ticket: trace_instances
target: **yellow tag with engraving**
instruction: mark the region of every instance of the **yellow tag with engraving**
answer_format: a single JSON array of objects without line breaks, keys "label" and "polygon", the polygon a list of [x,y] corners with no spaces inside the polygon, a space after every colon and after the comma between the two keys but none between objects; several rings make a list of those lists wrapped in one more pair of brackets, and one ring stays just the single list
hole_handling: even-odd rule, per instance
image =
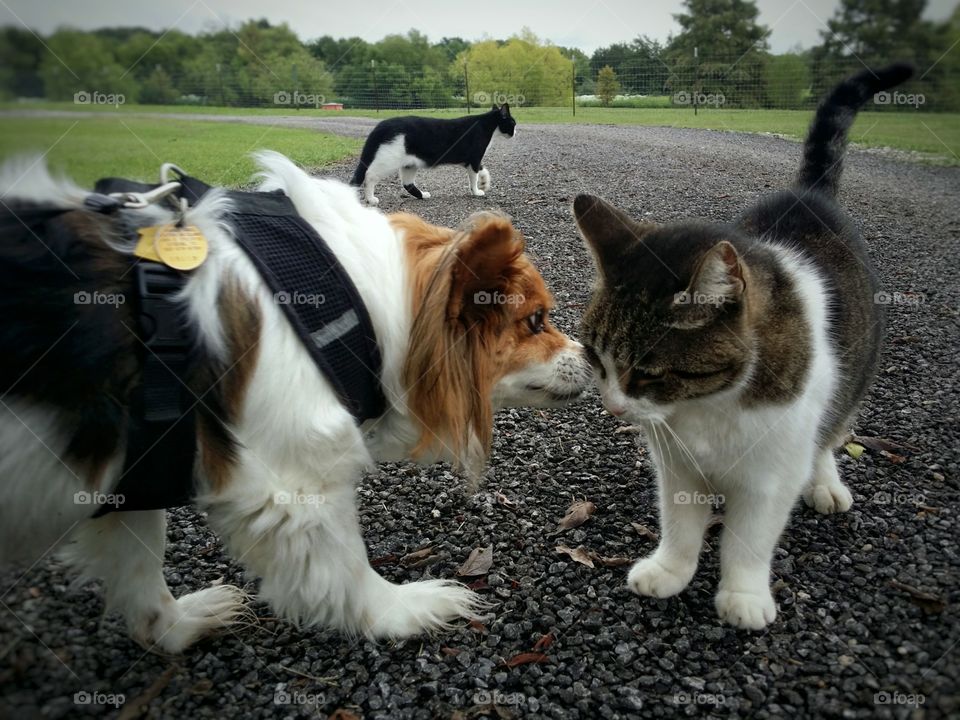
[{"label": "yellow tag with engraving", "polygon": [[156,232],[159,228],[156,226],[151,226],[138,229],[139,239],[134,251],[134,254],[138,257],[158,263],[162,262],[159,256],[156,252],[155,243]]},{"label": "yellow tag with engraving", "polygon": [[197,227],[190,225],[179,227],[172,225],[165,225],[156,229],[155,238],[155,251],[161,262],[172,268],[185,271],[197,268],[204,262],[208,254],[208,245],[207,240]]}]

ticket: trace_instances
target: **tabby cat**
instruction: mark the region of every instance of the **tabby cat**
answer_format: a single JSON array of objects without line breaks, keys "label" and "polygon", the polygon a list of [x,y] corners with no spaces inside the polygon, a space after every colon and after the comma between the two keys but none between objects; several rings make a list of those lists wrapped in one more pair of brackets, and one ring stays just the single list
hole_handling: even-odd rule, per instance
[{"label": "tabby cat", "polygon": [[581,194],[573,203],[577,223],[598,268],[597,286],[583,320],[582,339],[593,364],[604,403],[610,413],[643,427],[657,471],[661,533],[658,549],[632,566],[627,585],[639,594],[661,598],[679,594],[693,578],[714,502],[724,502],[724,529],[721,544],[721,577],[715,603],[720,619],[740,628],[761,629],[776,618],[776,605],[769,586],[773,549],[799,496],[821,514],[847,511],[853,498],[840,479],[832,450],[842,441],[875,371],[884,325],[883,306],[874,301],[879,283],[861,236],[836,200],[848,133],[859,108],[877,93],[897,85],[912,75],[911,66],[895,64],[880,70],[863,72],[839,84],[818,108],[803,150],[803,161],[795,187],[764,198],[731,225],[686,222],[662,226],[636,221],[597,197]]}]

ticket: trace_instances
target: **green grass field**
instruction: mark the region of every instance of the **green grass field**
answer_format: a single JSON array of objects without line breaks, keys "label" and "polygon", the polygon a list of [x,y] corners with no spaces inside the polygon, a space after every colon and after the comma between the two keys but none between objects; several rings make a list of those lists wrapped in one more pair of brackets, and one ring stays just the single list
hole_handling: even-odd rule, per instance
[{"label": "green grass field", "polygon": [[100,177],[120,175],[133,179],[157,182],[161,162],[172,162],[181,165],[186,172],[214,185],[238,186],[249,182],[254,166],[249,156],[254,150],[268,148],[287,154],[309,169],[318,168],[359,152],[361,141],[307,130],[211,122],[98,116],[74,119],[24,118],[0,118],[0,160],[19,153],[44,153],[51,168],[64,171],[82,186],[89,186]]},{"label": "green grass field", "polygon": [[[760,133],[774,133],[798,139],[804,136],[813,111],[703,109],[695,116],[691,108],[618,108],[578,107],[575,117],[569,108],[532,108],[513,108],[519,123],[541,124],[572,123],[622,124],[710,129]],[[960,113],[924,113],[905,111],[901,112],[862,112],[858,118],[852,133],[853,141],[866,147],[887,147],[929,154],[932,161],[960,166]],[[33,103],[0,103],[0,110],[17,109],[83,110],[122,115],[139,112],[223,115],[298,115],[330,117],[341,113],[313,109],[269,108],[230,108],[187,106],[149,106],[123,105],[118,108],[75,104],[68,102],[37,102]],[[439,117],[456,117],[465,114],[463,109],[399,111],[344,110],[341,114],[379,118],[409,114]]]}]

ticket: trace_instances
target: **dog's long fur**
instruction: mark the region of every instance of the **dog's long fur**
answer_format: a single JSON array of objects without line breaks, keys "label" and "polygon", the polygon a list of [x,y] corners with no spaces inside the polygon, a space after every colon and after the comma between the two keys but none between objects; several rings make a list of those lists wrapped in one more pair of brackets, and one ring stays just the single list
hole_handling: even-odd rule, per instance
[{"label": "dog's long fur", "polygon": [[[188,278],[181,299],[197,344],[190,385],[197,398],[199,504],[231,553],[261,580],[260,595],[280,614],[299,624],[322,624],[372,637],[403,637],[436,628],[477,611],[477,597],[458,583],[436,579],[396,586],[382,578],[368,564],[355,506],[355,484],[361,471],[373,462],[415,458],[426,463],[444,459],[478,475],[489,449],[493,410],[499,405],[559,405],[585,388],[589,373],[579,345],[537,318],[552,302],[540,276],[523,253],[523,241],[505,217],[479,214],[456,230],[434,227],[413,216],[386,216],[362,206],[349,185],[310,177],[278,153],[261,153],[262,190],[282,189],[330,246],[354,282],[370,314],[383,360],[382,383],[388,402],[386,414],[359,427],[323,375],[319,373],[249,258],[234,240],[223,216],[231,208],[225,195],[214,191],[187,212],[186,222],[197,226],[209,240],[209,258]],[[51,177],[42,163],[9,165],[0,170],[0,201],[16,214],[40,203],[69,210],[49,221],[0,238],[0,277],[8,278],[0,338],[20,343],[0,363],[0,471],[6,496],[0,506],[0,561],[35,560],[56,545],[82,575],[103,579],[108,605],[123,613],[134,639],[167,652],[180,652],[205,633],[234,621],[243,606],[238,589],[217,585],[174,600],[163,579],[164,511],[116,513],[91,521],[92,506],[75,502],[77,491],[112,491],[124,461],[129,391],[141,373],[143,353],[130,303],[115,307],[72,304],[71,295],[79,290],[132,294],[131,247],[113,220],[81,209],[85,191]],[[154,207],[121,214],[134,227],[170,221],[170,212]],[[500,303],[477,302],[480,292],[511,300]],[[36,302],[47,303],[48,313],[23,314]]]}]

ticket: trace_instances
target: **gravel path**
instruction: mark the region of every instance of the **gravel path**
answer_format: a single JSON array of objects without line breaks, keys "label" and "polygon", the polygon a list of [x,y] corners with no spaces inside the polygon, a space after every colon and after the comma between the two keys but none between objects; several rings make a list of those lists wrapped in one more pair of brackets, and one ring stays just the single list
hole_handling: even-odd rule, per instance
[{"label": "gravel path", "polygon": [[[924,303],[892,305],[889,339],[878,378],[863,410],[856,432],[914,446],[904,461],[868,451],[857,460],[844,456],[840,467],[857,500],[851,512],[832,517],[797,507],[774,560],[780,617],[765,633],[749,634],[720,625],[712,608],[718,573],[717,533],[708,538],[701,568],[688,590],[668,601],[637,598],[623,588],[627,567],[586,567],[555,551],[555,545],[584,546],[604,557],[637,557],[652,551],[657,522],[651,464],[593,396],[565,411],[499,413],[493,459],[484,490],[470,498],[447,467],[388,466],[364,479],[359,491],[366,542],[383,575],[397,581],[453,576],[473,548],[493,545],[494,563],[482,592],[496,606],[482,625],[395,645],[352,641],[328,631],[299,631],[274,620],[265,606],[254,605],[260,624],[203,643],[176,660],[147,654],[127,640],[117,618],[102,618],[102,600],[92,587],[71,591],[55,563],[45,559],[25,575],[2,576],[0,625],[0,717],[71,717],[108,710],[73,703],[76,691],[124,694],[128,703],[145,692],[154,694],[148,717],[323,717],[341,708],[365,718],[555,717],[559,718],[674,717],[957,717],[960,712],[960,602],[957,515],[960,509],[957,348],[960,257],[960,170],[912,165],[858,150],[850,155],[842,199],[862,225],[888,291],[923,293]],[[800,145],[773,137],[661,128],[593,126],[521,126],[515,141],[495,141],[486,159],[495,185],[486,198],[471,198],[463,171],[445,168],[421,176],[421,186],[435,194],[429,202],[407,198],[393,181],[377,190],[384,210],[409,209],[439,223],[458,223],[472,210],[494,206],[514,216],[557,299],[556,322],[572,333],[589,292],[590,266],[571,219],[571,201],[580,190],[602,194],[636,215],[662,222],[696,215],[728,220],[760,194],[782,186],[796,170]],[[244,584],[241,574],[194,512],[172,512],[166,577],[177,596],[217,579]],[[585,498],[596,504],[596,514],[580,528],[552,534],[571,501]],[[370,120],[344,118],[310,122],[312,127],[357,135],[367,131]],[[428,545],[435,557],[412,568],[399,559]],[[539,643],[547,662],[507,666]],[[774,434],[760,440],[775,447],[792,439]],[[345,179],[353,169],[345,164],[330,171]],[[923,700],[916,713],[905,700]]]}]

